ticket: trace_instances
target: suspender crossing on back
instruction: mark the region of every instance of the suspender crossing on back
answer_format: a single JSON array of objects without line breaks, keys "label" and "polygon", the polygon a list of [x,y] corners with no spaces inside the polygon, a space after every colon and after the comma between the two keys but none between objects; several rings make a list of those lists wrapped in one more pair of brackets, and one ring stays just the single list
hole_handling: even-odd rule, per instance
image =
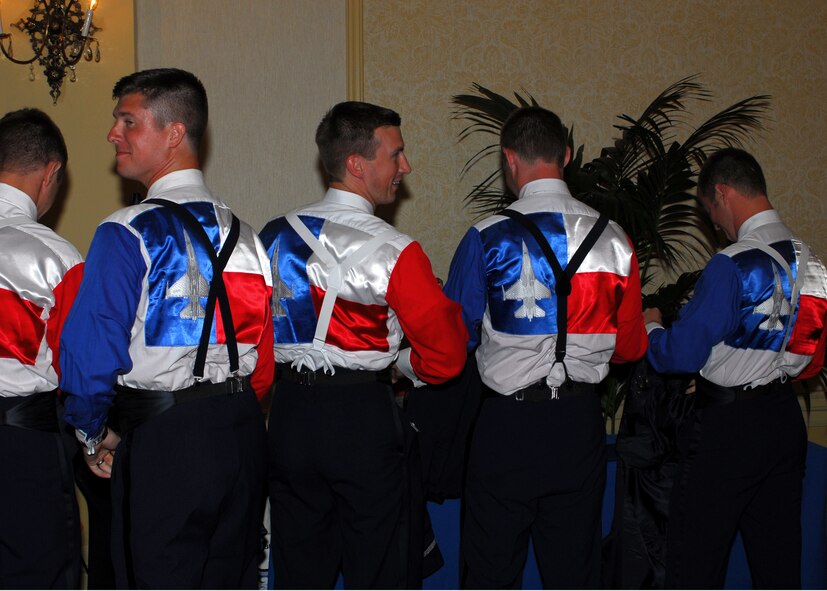
[{"label": "suspender crossing on back", "polygon": [[190,211],[180,204],[166,199],[154,198],[143,201],[165,207],[177,213],[178,220],[182,222],[188,232],[198,240],[208,255],[213,269],[213,275],[209,290],[205,316],[193,373],[198,380],[203,379],[207,351],[217,300],[221,310],[222,322],[227,343],[231,374],[235,375],[239,368],[239,359],[236,336],[228,297],[223,277],[223,271],[237,243],[240,231],[240,222],[236,216],[232,215],[231,228],[223,246],[218,254],[202,225]]},{"label": "suspender crossing on back", "polygon": [[313,344],[315,349],[321,350],[326,338],[336,299],[344,281],[347,272],[376,251],[400,232],[394,229],[389,229],[369,239],[339,264],[295,213],[285,215],[286,220],[320,260],[328,272],[328,285],[318,318]]},{"label": "suspender crossing on back", "polygon": [[572,290],[571,280],[588,253],[593,247],[608,224],[609,220],[607,216],[601,214],[582,243],[571,257],[565,269],[562,268],[547,240],[538,227],[528,216],[515,210],[505,209],[498,214],[514,220],[524,227],[532,236],[541,249],[545,257],[551,266],[555,279],[555,292],[557,296],[557,322],[558,332],[555,350],[555,362],[562,363],[567,379],[568,375],[564,360],[566,353],[567,327],[567,300]]},{"label": "suspender crossing on back", "polygon": [[794,280],[791,267],[776,249],[756,239],[749,238],[739,241],[741,243],[762,251],[770,256],[775,262],[786,274],[789,280],[791,288],[790,309],[790,313],[785,328],[785,335],[777,357],[783,355],[791,335],[793,315],[794,316],[809,259],[809,246],[803,242],[801,244],[801,251],[798,264],[798,272]]}]

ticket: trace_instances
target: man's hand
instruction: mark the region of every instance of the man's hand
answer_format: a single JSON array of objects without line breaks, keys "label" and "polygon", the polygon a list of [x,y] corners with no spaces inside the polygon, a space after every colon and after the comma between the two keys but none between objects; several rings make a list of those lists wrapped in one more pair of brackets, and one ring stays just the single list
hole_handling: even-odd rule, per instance
[{"label": "man's hand", "polygon": [[107,435],[96,448],[96,453],[93,455],[87,455],[84,450],[84,457],[87,464],[91,471],[97,476],[103,478],[111,478],[112,467],[114,459],[115,451],[120,441],[120,436],[109,428]]},{"label": "man's hand", "polygon": [[651,322],[655,322],[662,325],[662,315],[661,311],[657,308],[648,308],[643,311],[643,317],[645,325]]}]

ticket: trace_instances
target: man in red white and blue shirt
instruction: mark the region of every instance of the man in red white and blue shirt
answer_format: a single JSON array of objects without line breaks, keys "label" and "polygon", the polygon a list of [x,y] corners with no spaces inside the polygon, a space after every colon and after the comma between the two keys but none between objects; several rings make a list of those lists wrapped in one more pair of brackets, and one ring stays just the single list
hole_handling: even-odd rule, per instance
[{"label": "man in red white and blue shirt", "polygon": [[740,149],[728,148],[711,155],[698,178],[698,198],[713,222],[734,243],[712,257],[701,275],[691,300],[681,309],[678,320],[665,330],[658,309],[645,310],[650,345],[647,357],[659,372],[698,373],[694,415],[683,423],[678,435],[680,461],[669,510],[666,588],[723,588],[730,549],[737,532],[742,536],[755,588],[801,588],[801,505],[807,438],[801,411],[790,379],[812,377],[823,367],[827,330],[827,271],[815,253],[786,226],[769,201],[763,172],[755,158]]},{"label": "man in red white and blue shirt", "polygon": [[[423,556],[412,532],[420,525],[408,508],[415,505],[408,457],[413,437],[383,373],[393,366],[412,380],[438,384],[458,375],[464,364],[466,334],[457,305],[444,296],[420,245],[375,215],[375,207],[394,202],[403,177],[412,170],[404,153],[399,116],[392,110],[362,102],[343,102],[331,108],[318,127],[315,139],[331,183],[324,199],[269,222],[260,234],[272,261],[273,287],[272,308],[278,379],[270,413],[269,434],[272,537],[276,587],[283,588],[333,588],[340,565],[347,588],[402,588],[421,585],[421,569],[409,567],[410,555]],[[403,335],[411,347],[400,354]]]},{"label": "man in red white and blue shirt", "polygon": [[[226,204],[212,196],[205,184],[197,153],[207,124],[207,93],[193,74],[175,68],[140,71],[120,79],[112,92],[118,99],[108,140],[115,146],[117,172],[148,187],[147,200],[115,212],[99,225],[90,247],[84,279],[61,339],[62,388],[67,395],[66,416],[87,448],[87,464],[97,476],[112,477],[113,560],[118,588],[253,588],[257,582],[266,471],[265,425],[258,399],[269,393],[274,371],[270,309],[270,277],[267,256],[253,228],[237,220]],[[106,426],[114,403],[123,440]]]},{"label": "man in red white and blue shirt", "polygon": [[75,589],[80,583],[80,530],[70,459],[75,446],[66,451],[60,433],[56,391],[60,375],[59,341],[64,322],[79,288],[83,270],[82,258],[73,246],[37,220],[51,208],[65,175],[67,152],[61,132],[46,114],[36,109],[24,109],[6,114],[0,121],[0,299],[0,472],[4,481],[0,489],[0,588]]},{"label": "man in red white and blue shirt", "polygon": [[[445,287],[446,295],[461,303],[470,338],[468,348],[475,352],[480,375],[491,394],[484,400],[472,440],[466,484],[463,559],[468,569],[466,588],[519,588],[530,534],[544,586],[558,588],[598,588],[600,572],[601,505],[606,474],[605,429],[595,385],[607,375],[610,362],[630,362],[643,356],[647,343],[642,317],[639,271],[633,247],[621,228],[612,221],[604,228],[569,281],[559,280],[543,250],[531,232],[515,219],[496,214],[471,227],[458,246]],[[562,177],[570,155],[563,127],[557,115],[539,107],[518,108],[503,125],[501,139],[506,182],[518,199],[505,213],[523,214],[547,242],[554,257],[564,269],[598,223],[598,213],[572,197]],[[570,295],[561,297],[558,283],[568,283]]]}]

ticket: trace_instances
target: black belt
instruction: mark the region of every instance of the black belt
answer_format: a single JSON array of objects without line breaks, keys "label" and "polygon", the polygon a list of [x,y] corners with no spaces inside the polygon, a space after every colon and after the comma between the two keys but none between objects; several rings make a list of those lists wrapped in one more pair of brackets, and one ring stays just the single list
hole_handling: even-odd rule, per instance
[{"label": "black belt", "polygon": [[390,383],[390,376],[388,371],[377,371],[359,370],[335,367],[335,374],[329,374],[321,370],[312,370],[305,368],[297,370],[287,363],[279,363],[277,367],[277,378],[288,380],[297,384],[307,386],[318,384],[331,385],[341,385],[376,382]]},{"label": "black belt", "polygon": [[160,414],[179,404],[209,398],[221,396],[231,396],[235,394],[252,390],[249,377],[232,377],[221,383],[203,382],[198,382],[187,388],[175,391],[163,391],[136,389],[118,385],[114,387],[118,394],[115,398],[115,409],[118,414],[119,425],[124,432],[135,428],[147,420]]},{"label": "black belt", "polygon": [[8,426],[47,432],[59,432],[57,409],[57,390],[51,390],[21,397],[7,398],[0,398],[0,426]]},{"label": "black belt", "polygon": [[591,395],[595,394],[595,384],[569,381],[559,386],[548,386],[544,379],[536,383],[516,391],[510,395],[499,395],[520,402],[524,401],[533,402],[538,402],[578,396]]},{"label": "black belt", "polygon": [[754,387],[746,385],[729,387],[716,384],[698,376],[696,383],[697,392],[696,405],[699,409],[723,405],[738,401],[751,400],[765,396],[775,391],[784,382],[778,378],[766,384]]}]

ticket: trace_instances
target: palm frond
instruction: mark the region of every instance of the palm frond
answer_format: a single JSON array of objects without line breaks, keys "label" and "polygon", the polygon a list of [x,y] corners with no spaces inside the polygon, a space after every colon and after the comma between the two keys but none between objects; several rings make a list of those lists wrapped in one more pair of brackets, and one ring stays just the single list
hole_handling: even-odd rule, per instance
[{"label": "palm frond", "polygon": [[[693,196],[698,171],[711,150],[730,145],[741,145],[752,133],[762,130],[770,109],[769,96],[762,95],[746,98],[722,110],[693,129],[688,123],[691,103],[712,101],[713,94],[699,81],[698,75],[690,75],[667,87],[636,118],[623,113],[614,127],[620,134],[612,144],[601,149],[597,158],[584,163],[582,145],[575,149],[572,125],[567,130],[567,143],[573,155],[565,171],[565,179],[574,196],[619,223],[633,241],[642,271],[642,279],[650,281],[649,269],[655,267],[677,273],[692,271],[715,251],[715,232],[710,220],[699,208]],[[460,141],[478,132],[498,137],[502,124],[510,113],[521,106],[539,104],[527,91],[514,92],[513,100],[474,82],[471,93],[454,95],[451,100],[457,107],[452,116],[466,123],[459,135]],[[499,144],[493,142],[475,152],[462,169],[463,175],[494,158],[497,166],[466,195],[466,205],[481,216],[498,212],[515,198],[503,190],[499,157]],[[687,136],[683,143],[677,138],[682,134]]]},{"label": "palm frond", "polygon": [[460,140],[473,133],[481,132],[498,135],[502,124],[511,112],[522,106],[537,105],[536,100],[529,94],[524,97],[515,92],[516,104],[505,97],[474,82],[471,88],[479,94],[459,94],[452,97],[452,102],[460,107],[451,115],[455,119],[467,120],[469,124],[460,132]]},{"label": "palm frond", "polygon": [[699,169],[705,161],[707,153],[721,148],[733,146],[742,146],[744,141],[749,139],[750,132],[760,132],[764,127],[763,121],[768,119],[771,108],[770,95],[758,95],[739,101],[716,114],[696,128],[686,139],[683,144],[684,148],[688,151],[688,159]]},{"label": "palm frond", "polygon": [[637,126],[645,128],[666,139],[670,129],[682,120],[683,115],[687,112],[687,103],[692,100],[707,101],[711,99],[712,93],[697,81],[698,75],[694,74],[686,77],[671,85],[657,96],[644,110],[640,117],[635,120]]}]

